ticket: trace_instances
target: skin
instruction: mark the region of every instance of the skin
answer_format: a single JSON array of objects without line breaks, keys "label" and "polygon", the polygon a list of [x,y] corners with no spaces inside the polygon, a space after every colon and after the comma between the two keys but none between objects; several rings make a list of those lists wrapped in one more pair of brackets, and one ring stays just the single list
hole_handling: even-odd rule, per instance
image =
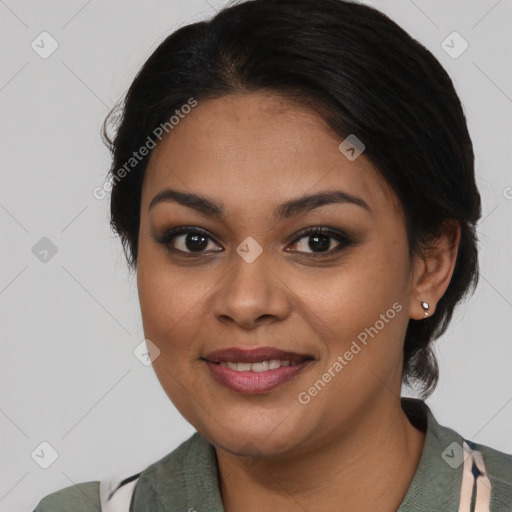
[{"label": "skin", "polygon": [[[459,238],[457,225],[445,230],[423,257],[409,257],[403,213],[398,200],[363,154],[351,162],[337,149],[341,140],[314,111],[272,94],[250,93],[201,101],[153,151],[143,183],[138,253],[137,278],[144,333],[161,351],[152,364],[163,389],[184,417],[216,448],[223,504],[227,512],[243,511],[370,510],[395,511],[406,493],[420,459],[425,435],[410,424],[400,405],[403,342],[409,318],[423,319],[422,300],[429,302],[431,316],[452,275]],[[235,346],[253,348],[267,345],[312,356],[315,360],[293,379],[275,390],[255,395],[236,393],[216,382],[201,357],[213,350]],[[298,400],[347,350],[360,333],[372,325],[397,302],[402,308],[307,405]],[[328,204],[280,221],[273,218],[274,208],[289,199],[326,190],[342,190],[365,201],[371,210],[352,204]],[[195,226],[209,233],[203,252],[190,257],[171,252],[154,237],[176,226]],[[154,196],[166,187],[205,196],[224,205],[224,216],[219,219],[174,202],[160,202],[147,209]],[[296,235],[303,229],[320,225],[349,233],[356,242],[335,252],[340,243],[332,237],[327,248],[317,252],[308,245],[309,235]],[[235,250],[250,235],[264,251],[249,264]],[[190,253],[183,234],[175,237],[169,246]]]}]

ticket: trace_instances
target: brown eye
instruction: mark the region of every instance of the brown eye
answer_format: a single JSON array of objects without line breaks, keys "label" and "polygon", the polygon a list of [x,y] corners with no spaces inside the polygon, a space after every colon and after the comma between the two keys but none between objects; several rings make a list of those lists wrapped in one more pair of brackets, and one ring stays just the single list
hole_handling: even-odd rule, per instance
[{"label": "brown eye", "polygon": [[300,238],[297,238],[293,245],[297,247],[293,251],[317,254],[328,253],[334,252],[350,245],[353,243],[348,236],[341,232],[331,230],[331,229],[321,227],[317,227],[301,234]]},{"label": "brown eye", "polygon": [[203,251],[207,249],[209,244],[209,240],[207,236],[197,233],[188,233],[180,235],[174,237],[174,247],[178,250],[194,252],[199,252]]},{"label": "brown eye", "polygon": [[166,231],[162,236],[156,237],[157,242],[167,247],[172,252],[188,254],[201,254],[208,251],[216,250],[217,245],[207,233],[197,228],[181,227]]}]

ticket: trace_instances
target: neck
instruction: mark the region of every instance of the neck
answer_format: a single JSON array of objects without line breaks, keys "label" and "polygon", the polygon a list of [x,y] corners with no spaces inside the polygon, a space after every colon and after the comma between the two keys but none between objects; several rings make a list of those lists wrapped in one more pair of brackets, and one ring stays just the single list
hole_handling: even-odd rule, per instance
[{"label": "neck", "polygon": [[217,449],[221,491],[225,512],[239,511],[254,512],[264,510],[280,510],[284,512],[303,512],[307,510],[376,510],[396,512],[412,480],[421,456],[426,435],[411,424],[401,407],[399,398],[387,392],[386,399],[378,401],[370,411],[366,410],[343,433],[299,455],[274,458],[265,457],[251,463],[246,458],[238,457],[222,450]]}]

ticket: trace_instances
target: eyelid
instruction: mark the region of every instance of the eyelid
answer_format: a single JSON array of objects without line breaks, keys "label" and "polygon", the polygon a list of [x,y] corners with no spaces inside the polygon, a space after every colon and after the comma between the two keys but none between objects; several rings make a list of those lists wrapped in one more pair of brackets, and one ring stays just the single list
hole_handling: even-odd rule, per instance
[{"label": "eyelid", "polygon": [[316,234],[330,235],[335,235],[341,238],[348,240],[350,239],[349,235],[341,230],[327,226],[323,225],[314,225],[303,229],[294,235],[292,241],[296,241],[302,238],[307,235]]},{"label": "eyelid", "polygon": [[[313,253],[315,252],[293,251],[287,251],[302,254],[307,254],[316,257],[329,256],[338,251],[355,243],[351,237],[343,231],[338,229],[323,225],[316,225],[305,228],[294,234],[292,239],[287,244],[287,246],[295,244],[303,238],[317,234],[327,236],[336,240],[340,245],[325,252]],[[180,226],[165,230],[162,234],[153,233],[156,242],[167,247],[171,253],[187,256],[197,257],[209,255],[215,252],[221,252],[217,250],[203,251],[197,253],[184,251],[170,247],[170,243],[175,237],[186,234],[200,234],[211,240],[217,245],[222,247],[220,243],[207,230],[194,226]]]},{"label": "eyelid", "polygon": [[[316,226],[311,226],[302,230],[297,233],[288,245],[293,245],[299,242],[303,238],[316,235],[323,235],[336,240],[339,244],[338,246],[325,252],[321,252],[317,253],[313,252],[307,252],[306,254],[316,257],[329,256],[344,248],[355,244],[355,241],[346,233],[341,230],[322,225],[318,225]],[[299,254],[304,254],[304,251],[289,251],[291,252],[295,252]]]},{"label": "eyelid", "polygon": [[180,226],[166,230],[161,234],[152,234],[157,242],[167,247],[171,252],[188,255],[193,255],[210,254],[203,251],[198,253],[188,252],[173,248],[170,247],[171,240],[178,236],[188,234],[200,234],[211,240],[216,244],[220,246],[219,242],[215,238],[211,233],[201,228],[194,226]]}]

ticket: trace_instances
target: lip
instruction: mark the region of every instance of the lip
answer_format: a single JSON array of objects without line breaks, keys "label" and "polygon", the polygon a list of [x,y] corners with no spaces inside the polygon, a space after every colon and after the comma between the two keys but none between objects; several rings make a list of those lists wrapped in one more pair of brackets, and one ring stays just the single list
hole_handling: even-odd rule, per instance
[{"label": "lip", "polygon": [[309,355],[281,350],[268,346],[251,349],[233,347],[217,350],[209,353],[203,358],[210,362],[217,363],[222,361],[227,362],[233,362],[252,363],[270,359],[289,360],[298,364],[307,359],[314,359]]},{"label": "lip", "polygon": [[[261,347],[254,349],[244,349],[234,347],[210,352],[202,359],[208,367],[213,378],[218,382],[233,391],[245,394],[259,394],[271,391],[281,386],[302,372],[314,359],[310,356],[276,349],[272,347]],[[296,366],[287,366],[260,372],[249,371],[241,372],[219,364],[221,362],[230,362],[252,363],[272,359],[293,361]]]}]

